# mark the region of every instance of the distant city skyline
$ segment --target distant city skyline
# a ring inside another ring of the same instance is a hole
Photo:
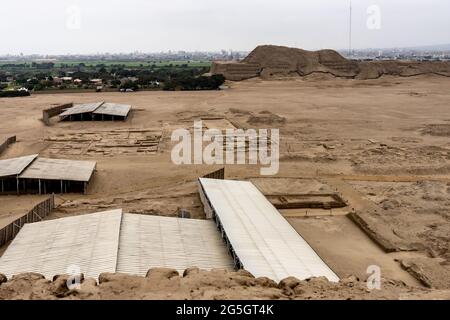
[[[249,51],[258,45],[265,44],[283,45],[313,50],[326,48],[343,50],[349,47],[349,0],[314,0],[308,1],[286,0],[271,1],[267,0],[227,1],[205,0],[124,0],[62,0],[56,1],[44,0],[38,1],[26,0],[21,2],[10,1],[1,4],[0,17],[4,30],[0,47],[0,55],[13,54],[46,54],[53,55],[76,54],[119,53],[141,52],[145,53],[175,51],[218,51],[222,50]],[[352,45],[353,49],[411,47],[450,44],[450,0],[352,0]]]
[[[26,57],[55,57],[74,56],[72,57],[81,56],[123,56],[138,56],[142,55],[157,56],[161,54],[168,55],[175,55],[183,53],[187,55],[204,54],[217,55],[223,53],[227,54],[231,53],[239,55],[248,54],[251,50],[247,50],[219,49],[221,50],[201,51],[175,50],[168,50],[149,52],[138,51],[130,52],[108,52],[86,53],[49,54],[34,53],[26,54],[21,53],[17,54],[0,54],[1,59],[9,56],[13,57],[17,57],[21,56]],[[356,52],[364,52],[377,50],[378,51],[393,52],[397,50],[404,51],[422,53],[432,52],[437,53],[444,51],[447,53],[450,52],[450,44],[439,44],[435,45],[430,45],[407,47],[377,48],[358,48],[351,51]],[[337,52],[347,53],[348,48],[336,49]]]

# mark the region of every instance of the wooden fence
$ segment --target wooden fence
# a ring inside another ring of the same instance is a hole
[[[0,154],[4,152],[8,147],[11,143],[12,144],[16,142],[16,136],[14,136],[7,138],[0,146]]]
[[[50,118],[51,118],[60,114],[66,110],[67,109],[73,107],[73,103],[70,103],[66,104],[60,105],[43,110],[43,114],[42,118],[44,123],[48,126],[50,125]]]
[[[55,206],[54,195],[53,195],[37,205],[27,213],[16,220],[10,224],[0,230],[0,247],[4,245],[8,242],[14,239],[14,238],[25,224],[28,223],[37,222],[43,220],[52,210]]]

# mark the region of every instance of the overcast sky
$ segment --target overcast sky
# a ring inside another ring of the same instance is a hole
[[[2,1],[0,8],[1,33],[0,54],[34,53],[49,54],[121,52],[155,52],[171,50],[218,50],[223,49],[250,50],[259,44],[275,44],[314,49],[328,48],[341,49],[348,47],[349,13],[349,0],[115,0],[24,0],[20,1]],[[418,46],[450,43],[450,0],[353,0],[353,48]]]

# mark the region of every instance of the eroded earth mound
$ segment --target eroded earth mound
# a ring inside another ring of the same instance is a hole
[[[369,290],[366,282],[350,276],[337,283],[330,282],[325,278],[314,278],[302,281],[292,277],[287,278],[277,283],[265,277],[256,278],[246,271],[229,272],[222,270],[205,271],[194,267],[187,269],[182,276],[176,270],[163,268],[154,268],[149,270],[146,277],[134,276],[123,274],[102,273],[99,277],[98,282],[94,279],[83,279],[79,288],[70,290],[67,285],[68,275],[54,276],[53,281],[47,280],[42,275],[34,273],[19,274],[6,281],[6,277],[0,276],[0,299],[176,299],[200,300],[205,299],[375,299],[450,299],[450,290],[432,290],[421,288],[410,287],[399,281],[382,279],[380,290],[376,289]]]
[[[401,61],[371,61],[359,62],[346,59],[337,52],[332,50],[309,51],[296,48],[291,48],[282,46],[264,45],[256,47],[242,62],[214,62],[211,68],[211,74],[223,74],[226,79],[236,81],[257,77],[268,78],[275,76],[306,76],[315,73],[324,73],[339,77],[363,79],[376,79],[383,75],[406,76],[412,76],[424,74],[436,74],[446,76],[450,76],[450,63],[446,62],[423,62]]]

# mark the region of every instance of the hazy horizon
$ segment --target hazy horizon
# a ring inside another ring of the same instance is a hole
[[[28,54],[23,53],[24,56],[31,56],[35,55],[40,56],[65,56],[78,55],[82,56],[99,55],[129,55],[137,53],[142,54],[153,54],[168,53],[169,51],[172,53],[184,52],[189,53],[193,53],[197,52],[202,53],[218,53],[223,50],[235,52],[239,52],[248,53],[258,46],[263,45],[274,45],[267,43],[260,43],[262,44],[255,45],[255,47],[249,50],[236,50],[232,48],[226,49],[225,48],[214,50],[207,50],[191,51],[182,49],[174,50],[169,49],[165,50],[155,51],[140,51],[138,50],[126,52],[127,51],[118,52],[104,52],[64,53],[26,53]],[[403,49],[425,48],[430,47],[436,47],[445,46],[446,50],[450,50],[450,43],[446,43],[444,44],[438,44],[428,45],[430,44],[412,46],[402,47],[388,47],[358,48],[354,48],[353,51],[378,50]],[[0,52],[0,57],[15,56],[21,55],[16,53],[7,53],[1,54]],[[348,50],[348,48],[322,48],[325,49],[332,49],[338,51],[343,52]],[[282,44],[275,44],[281,46],[287,46]],[[305,48],[299,47],[297,47],[303,49]]]
[[[222,50],[249,51],[261,44],[284,45],[312,50],[327,48],[341,50],[349,47],[349,0],[320,0],[308,1],[280,0],[276,2],[265,0],[249,0],[244,2],[236,0],[221,2],[210,0],[174,0],[170,1],[156,0],[149,1],[139,0],[99,0],[94,2],[86,0],[34,1],[3,3],[0,17],[7,31],[3,35],[0,47],[0,55],[13,54],[47,54],[51,55],[142,52],[147,53],[174,51],[218,51]],[[446,0],[396,0],[353,0],[352,45],[353,49],[411,47],[450,44],[450,21],[448,17],[450,2]]]

